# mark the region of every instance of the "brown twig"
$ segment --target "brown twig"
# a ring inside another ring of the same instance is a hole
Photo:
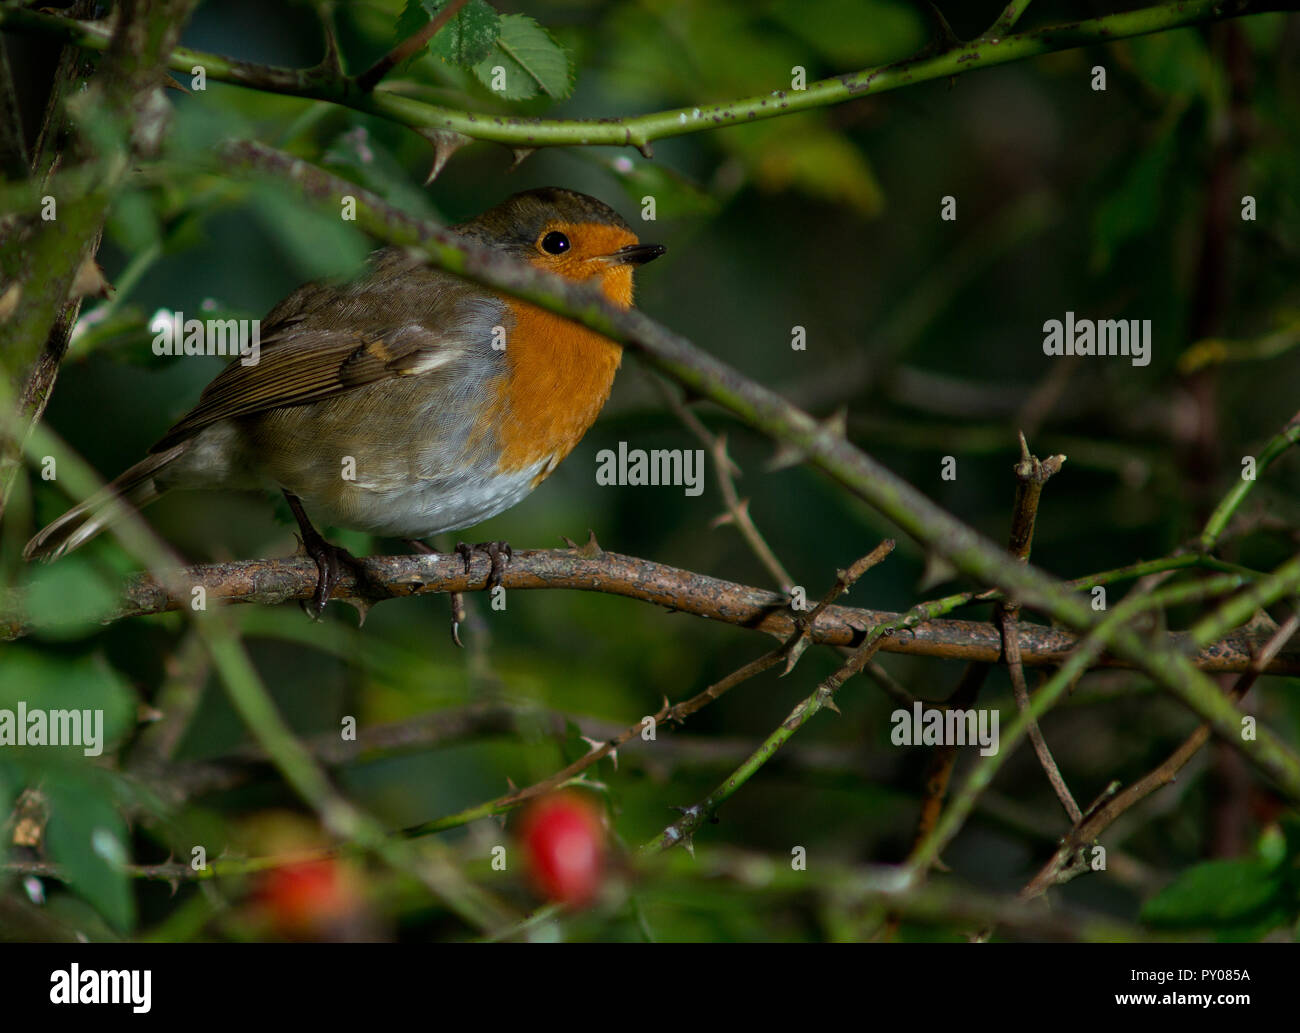
[[[649,375],[668,405],[688,429],[705,444],[711,453],[726,511],[713,521],[713,528],[729,524],[736,527],[757,559],[773,578],[781,590],[788,593],[795,587],[795,582],[755,524],[749,511],[749,498],[741,499],[735,485],[735,477],[740,474],[739,468],[728,455],[726,435],[715,435],[688,407],[673,388],[660,376]]]
[[[1062,466],[1066,459],[1065,455],[1055,455],[1041,461],[1030,452],[1023,431],[1019,436],[1022,458],[1015,468],[1017,487],[1008,550],[1022,563],[1027,563],[1030,557],[1037,512],[1043,486]],[[1023,713],[1029,711],[1030,699],[1024,674],[1018,631],[1020,606],[1013,599],[1004,599],[998,604],[996,619],[1003,635],[1004,653],[1017,708]],[[1055,761],[1037,722],[1029,719],[1027,733],[1039,762],[1073,824],[1081,819],[1081,813]]]
[[[1076,824],[1062,841],[1055,854],[1022,890],[1020,896],[1027,899],[1039,896],[1053,886],[1087,868],[1076,863],[1079,853],[1122,815],[1155,791],[1173,782],[1178,774],[1210,738],[1209,725],[1201,724],[1159,765],[1122,791],[1105,793]],[[1293,613],[1264,644],[1249,669],[1243,673],[1228,694],[1234,702],[1239,701],[1300,628],[1300,613]]]
[[[355,79],[355,85],[363,92],[370,92],[392,69],[422,49],[466,4],[469,0],[451,0],[448,4],[420,30],[400,43]]]
[[[508,590],[573,589],[618,595],[786,639],[795,629],[795,618],[784,595],[633,557],[585,549],[518,551],[502,575],[502,583]],[[116,606],[101,622],[190,608],[193,587],[204,587],[209,605],[247,603],[270,605],[311,598],[318,576],[315,564],[304,556],[192,566],[171,572],[170,589],[148,573],[131,576],[122,587]],[[883,651],[967,661],[997,662],[1003,651],[1002,636],[992,623],[930,618],[924,605],[905,613],[828,605],[809,632],[815,645],[858,646],[870,628],[892,626],[881,647]],[[333,598],[367,606],[383,600],[437,592],[481,590],[490,569],[486,557],[475,555],[467,574],[460,556],[371,556],[360,561],[364,586],[350,567],[343,570]],[[1248,671],[1261,640],[1257,631],[1242,627],[1189,657],[1200,669],[1210,672]],[[1027,666],[1055,666],[1065,661],[1080,641],[1076,635],[1053,627],[1021,623],[1018,633],[1022,659]],[[20,637],[32,630],[19,589],[0,594],[0,640]],[[1300,674],[1300,652],[1283,652],[1274,659],[1264,673]],[[1187,649],[1187,635],[1177,631],[1166,636],[1170,648]],[[1130,667],[1121,657],[1102,656],[1101,666]]]
[[[618,747],[643,733],[648,718],[643,718],[604,743],[593,743],[590,752],[544,780],[489,802],[448,817],[407,830],[407,835],[420,835],[459,825],[478,817],[501,813],[529,800],[561,787],[603,758],[615,754]],[[677,704],[670,704],[666,697],[658,713],[650,716],[656,728],[667,721],[679,724],[704,707],[715,701],[732,688],[785,660],[787,674],[803,651],[796,647],[807,637],[807,626],[796,621],[792,632],[783,645],[749,662],[687,700]],[[836,598],[840,596],[868,570],[886,557],[894,547],[893,541],[884,541],[870,554],[853,563],[848,570],[837,571],[835,582],[808,618],[808,625]],[[849,663],[865,663],[879,646],[879,638],[871,649],[859,648]],[[824,704],[835,709],[828,696]]]

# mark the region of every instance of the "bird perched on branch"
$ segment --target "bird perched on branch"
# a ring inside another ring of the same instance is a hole
[[[346,285],[309,284],[276,306],[264,321],[257,363],[232,362],[205,389],[198,404],[153,445],[148,456],[118,477],[103,492],[70,510],[30,539],[25,558],[56,558],[93,538],[113,520],[115,498],[141,507],[173,489],[263,489],[282,490],[320,575],[308,612],[320,616],[349,554],[322,538],[311,521],[411,541],[476,525],[523,500],[570,453],[594,421],[609,394],[622,351],[617,343],[561,317],[433,268],[401,249],[377,251],[365,277]],[[577,282],[592,284],[617,307],[632,306],[634,268],[664,254],[664,246],[643,243],[613,209],[588,195],[552,187],[523,192],[453,229],[460,235]],[[489,584],[498,583],[510,550],[506,543],[459,545],[468,571],[472,550],[486,550],[493,564]]]

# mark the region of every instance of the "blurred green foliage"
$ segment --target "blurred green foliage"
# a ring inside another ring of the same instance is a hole
[[[193,402],[221,362],[152,356],[147,323],[158,310],[260,315],[306,279],[354,273],[371,245],[349,224],[317,212],[286,186],[228,181],[208,164],[211,147],[227,137],[255,137],[319,164],[417,215],[458,221],[526,187],[557,184],[602,196],[636,223],[644,197],[656,198],[658,220],[640,234],[671,249],[637,276],[640,308],[821,417],[847,405],[851,438],[984,534],[1006,538],[1019,428],[1038,455],[1069,454],[1042,498],[1033,561],[1065,578],[1168,553],[1195,530],[1251,452],[1295,413],[1300,349],[1275,335],[1300,309],[1300,20],[1271,15],[1063,53],[784,118],[657,141],[654,160],[616,149],[543,149],[515,168],[506,148],[482,143],[459,150],[429,187],[430,144],[412,131],[343,108],[209,82],[206,92],[168,94],[175,120],[163,157],[139,169],[115,200],[99,260],[117,293],[84,309],[46,421],[108,478],[128,466]],[[178,614],[97,624],[128,559],[109,536],[47,569],[22,564],[21,542],[70,503],[35,471],[17,489],[0,541],[4,580],[27,591],[37,633],[0,653],[0,701],[105,709],[105,757],[0,751],[0,809],[37,790],[48,817],[42,856],[66,866],[67,884],[44,879],[47,912],[88,937],[250,938],[242,909],[254,880],[220,880],[202,889],[127,878],[118,863],[270,849],[249,822],[302,805],[265,764],[195,795],[168,792],[250,741]],[[432,820],[548,776],[586,749],[577,730],[599,739],[707,686],[768,647],[752,634],[606,595],[512,591],[504,613],[471,596],[466,652],[448,642],[446,601],[427,597],[378,605],[365,620],[338,604],[316,625],[291,606],[233,612],[261,677],[300,736],[335,734],[347,714],[365,728],[487,702],[517,707],[519,727],[428,748],[390,749],[332,771],[345,794],[394,828]],[[796,65],[814,79],[908,56],[929,39],[918,5],[891,0],[571,0],[525,5],[473,0],[429,49],[392,77],[418,96],[473,110],[589,118],[729,99],[786,87]],[[563,921],[568,938],[788,940],[862,935],[879,916],[840,910],[818,873],[831,864],[899,861],[910,847],[928,754],[889,746],[890,697],[861,677],[732,799],[696,842],[697,853],[731,847],[786,865],[795,844],[810,857],[804,893],[702,879],[681,850],[661,873],[630,881],[614,905]],[[1236,776],[1236,756],[1216,745],[1106,842],[1112,869],[1062,886],[1060,898],[1137,924],[1229,937],[1295,936],[1296,829],[1266,785]],[[595,485],[595,454],[605,447],[698,448],[631,359],[599,424],[536,495],[465,536],[539,549],[595,531],[603,547],[763,587],[776,587],[731,527],[712,528],[718,493]],[[590,773],[620,844],[636,847],[713,789],[839,661],[814,648],[786,680],[769,671],[648,745],[635,741]],[[893,528],[806,468],[762,472],[772,445],[705,407],[708,426],[727,435],[755,521],[811,599]],[[1080,802],[1155,765],[1193,728],[1192,718],[1132,673],[1092,674],[1043,727]],[[991,891],[1015,891],[1042,865],[1067,825],[1029,749],[1020,750],[945,858],[958,877]],[[172,495],[146,512],[157,531],[194,562],[289,554],[293,533],[258,497]],[[324,45],[310,4],[203,3],[182,39],[193,48],[291,67],[317,63]],[[1300,511],[1300,458],[1288,454],[1257,486],[1226,556],[1266,570],[1294,551]],[[1040,326],[1064,313],[1154,321],[1154,361],[1046,359]],[[337,4],[339,43],[347,69],[358,73],[443,6],[436,0]],[[401,878],[370,864],[367,895],[385,934],[419,940],[464,932]],[[895,611],[952,586],[923,583],[927,557],[908,540],[848,596],[848,603]],[[489,868],[500,826],[487,821],[443,835],[472,877],[526,910],[533,904],[517,874]],[[881,654],[879,663],[920,698],[946,697],[962,671],[958,663]],[[1264,677],[1252,697],[1257,716],[1293,742],[1300,738],[1300,683]],[[164,766],[142,749],[155,709],[195,707]],[[1177,368],[1200,334],[1246,343],[1200,374]],[[939,4],[961,37],[982,32],[1001,4]],[[1095,5],[1043,1],[1027,25],[1089,15]],[[963,927],[903,924],[903,938],[961,939]],[[995,671],[980,702],[1014,712],[1005,676]],[[1229,205],[1226,238],[1207,237],[1212,202]],[[354,552],[393,550],[394,543],[336,534]],[[955,223],[937,217],[945,194],[959,199]],[[1197,279],[1205,247],[1215,248],[1212,280]],[[1258,219],[1239,219],[1240,196],[1256,198]],[[958,457],[957,481],[939,478],[944,455]],[[487,87],[497,64],[507,69],[504,96]],[[791,327],[806,327],[807,351],[790,349]],[[1088,86],[1096,64],[1109,71],[1104,93]],[[1226,169],[1230,193],[1215,198],[1209,184]],[[1195,313],[1214,294],[1214,326]]]

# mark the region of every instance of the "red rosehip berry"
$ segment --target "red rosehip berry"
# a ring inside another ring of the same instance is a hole
[[[573,792],[563,792],[538,800],[525,814],[521,828],[521,837],[531,879],[538,892],[549,899],[574,908],[587,904],[596,896],[603,878],[605,863],[605,830],[598,811],[586,796]]]

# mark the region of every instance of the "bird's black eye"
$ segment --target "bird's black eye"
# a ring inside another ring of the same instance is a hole
[[[558,255],[567,251],[571,245],[569,238],[563,233],[556,231],[550,231],[541,239],[541,249],[552,255]]]

